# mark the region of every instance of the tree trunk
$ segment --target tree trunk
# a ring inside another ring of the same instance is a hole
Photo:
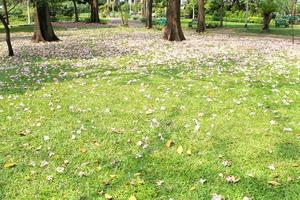
[[[205,19],[205,15],[204,0],[199,0],[198,5],[198,21],[197,30],[195,31],[200,32],[204,32],[206,28]]]
[[[274,14],[270,13],[264,13],[263,16],[263,26],[262,30],[266,32],[268,32],[270,30],[269,27],[270,22],[272,18],[272,15]]]
[[[98,0],[91,0],[91,17],[90,21],[93,23],[98,23],[100,22],[99,15],[99,7]]]
[[[112,7],[113,18],[114,16],[115,18],[115,0],[113,0]]]
[[[0,20],[2,23],[5,29],[6,35],[6,41],[8,49],[9,55],[9,56],[13,56],[14,54],[13,49],[11,44],[10,31],[9,27],[8,26],[7,22],[1,14],[0,16]]]
[[[292,16],[295,17],[297,14],[297,0],[295,0],[291,3],[293,4],[292,7]],[[295,20],[296,19],[294,19],[294,20]]]
[[[44,42],[59,41],[58,37],[55,35],[53,27],[50,19],[49,8],[48,2],[46,1],[40,2],[42,1],[36,1],[36,11],[35,22],[34,33],[33,38],[32,38],[34,42]]]
[[[220,27],[223,27],[224,25],[224,16],[225,12],[224,5],[224,0],[222,0],[221,4],[220,17]]]
[[[76,0],[72,0],[74,7],[75,21],[75,22],[79,22],[79,16],[77,7]]]
[[[146,1],[148,0],[140,0],[142,1],[141,4],[142,4],[141,9],[141,13],[142,17],[146,17]]]
[[[152,12],[153,4],[153,0],[147,0],[147,12],[146,10],[147,17],[146,22],[146,26],[148,29],[152,28]]]
[[[6,0],[3,0],[3,4],[4,14],[7,25],[9,25],[9,16],[7,7],[7,3]]]
[[[164,30],[164,39],[168,40],[169,41],[180,41],[185,40],[185,38],[181,27],[180,16],[180,0],[168,0],[167,13],[167,24]]]
[[[297,11],[297,0],[294,0],[292,3],[292,15],[293,19],[291,24],[292,28],[292,43],[294,46],[295,40],[295,33],[294,26],[296,18],[295,18]]]

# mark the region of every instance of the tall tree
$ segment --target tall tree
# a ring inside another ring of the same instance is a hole
[[[79,17],[77,5],[76,0],[72,0],[74,7],[75,21],[75,22],[79,22]]]
[[[262,12],[263,20],[263,26],[262,30],[266,32],[270,31],[269,30],[269,25],[272,19],[273,15],[273,14],[277,9],[277,5],[275,0],[262,0],[260,3],[260,7]]]
[[[152,14],[153,4],[153,0],[147,0],[147,4],[146,17],[146,26],[148,29],[152,28]]]
[[[185,40],[185,38],[181,27],[180,14],[180,0],[168,0],[167,11],[167,24],[164,30],[164,39],[171,41],[180,41]]]
[[[35,2],[36,14],[35,19],[34,34],[32,39],[36,42],[45,42],[45,41],[49,42],[53,41],[57,41],[59,40],[57,36],[55,35],[54,31],[50,18],[48,1],[46,0],[38,0]]]
[[[91,6],[91,17],[90,21],[95,23],[99,23],[100,22],[99,15],[99,5],[98,0],[91,0],[90,4]]]
[[[141,13],[142,17],[146,17],[146,6],[147,8],[146,4],[146,0],[141,0]]]
[[[9,14],[7,6],[7,4],[6,0],[3,0],[2,2],[3,4],[4,14],[6,21],[6,22],[9,26]]]
[[[9,56],[13,56],[14,54],[13,49],[11,44],[10,31],[9,27],[5,18],[0,14],[0,20],[2,23],[5,29],[6,35],[6,41],[8,49]]]
[[[205,6],[204,8],[205,3],[204,0],[199,0],[198,5],[198,23],[197,30],[195,31],[200,32],[204,32],[206,28],[205,19]]]
[[[225,4],[224,0],[221,0],[220,13],[220,27],[223,27],[224,26],[224,22],[225,8]]]
[[[296,11],[297,4],[297,0],[292,0],[292,5],[291,14],[293,18],[292,19],[292,41],[293,45],[295,42],[295,38],[294,25],[296,18],[295,18],[297,10]]]

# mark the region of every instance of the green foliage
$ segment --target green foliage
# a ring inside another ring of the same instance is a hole
[[[120,12],[122,20],[122,24],[125,26],[128,26],[128,22],[130,13],[128,12],[130,12],[130,8],[128,3],[123,3],[120,7]]]
[[[52,20],[55,21],[59,21],[60,18],[72,18],[74,15],[74,6],[72,2],[70,1],[50,1],[49,5],[50,9],[50,15]],[[77,5],[77,9],[79,14],[83,12],[90,12],[89,8],[90,7],[85,4],[79,3]]]
[[[68,3],[64,4],[61,8],[60,14],[64,15],[62,16],[72,17],[74,14],[74,8],[72,4],[71,3]]]
[[[110,10],[109,9],[109,5],[108,4],[104,4],[105,5],[101,5],[99,8],[99,12],[100,11],[102,17],[105,18],[108,16],[109,16]]]
[[[17,17],[15,18],[20,18],[24,17],[23,10],[19,7],[17,7],[10,12],[10,16]]]
[[[137,13],[141,10],[141,5],[142,7],[141,3],[137,3],[139,2],[132,4],[132,12]]]
[[[157,7],[154,9],[155,13],[155,17],[166,17],[166,12],[165,8],[159,7]]]
[[[249,17],[248,20],[249,23],[253,23],[260,24],[262,23],[262,17],[258,17],[254,16],[253,17]]]
[[[278,5],[276,0],[261,0],[259,4],[259,6],[261,10],[262,14],[265,14],[272,13],[276,11],[277,11]]]

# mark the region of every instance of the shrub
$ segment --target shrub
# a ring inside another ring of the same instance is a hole
[[[73,6],[70,6],[70,4],[64,4],[59,11],[60,11],[60,14],[67,17],[72,17],[74,14],[74,10]]]
[[[10,14],[12,16],[17,18],[21,18],[24,17],[23,12],[23,10],[22,9],[17,7],[18,8],[13,9]]]
[[[249,23],[254,23],[261,24],[263,19],[261,18],[263,17],[249,17],[248,20]]]
[[[129,4],[127,3],[123,3],[120,7],[120,12],[122,21],[122,25],[124,26],[128,26],[129,12],[130,8],[129,10]]]

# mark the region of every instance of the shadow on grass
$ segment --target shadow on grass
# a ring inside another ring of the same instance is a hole
[[[286,143],[281,143],[276,146],[276,152],[275,150],[276,155],[282,159],[293,160],[296,162],[299,161],[300,149],[300,145],[295,143],[289,142],[284,142]]]
[[[70,64],[59,65],[59,67],[53,67],[50,65],[39,67],[42,65],[41,60],[38,59],[30,62],[30,66],[26,72],[26,66],[24,70],[24,68],[17,68],[2,70],[3,71],[0,75],[1,84],[0,89],[0,94],[4,95],[15,94],[23,94],[28,91],[35,91],[40,89],[43,85],[48,83],[63,82],[70,81],[76,79],[89,77],[90,78],[94,78],[98,75],[108,70],[114,71],[115,69],[107,67],[105,68],[98,67],[95,71],[82,74],[80,72],[82,68],[78,67],[75,67]],[[66,73],[68,75],[62,75]]]
[[[82,30],[97,29],[116,28],[118,27],[116,26],[115,26],[104,24],[98,24],[96,25],[91,23],[87,23],[81,22],[80,24],[72,22],[69,22],[65,23],[59,23],[55,24],[54,22],[54,27],[55,31],[65,31],[77,29]],[[29,33],[33,32],[34,28],[34,25],[12,25],[10,31],[11,29],[11,33],[17,33],[24,32]],[[0,33],[5,33],[5,31],[3,27],[0,27]]]
[[[213,143],[212,150],[214,153],[214,155],[222,155],[226,158],[231,160],[234,163],[239,163],[239,166],[233,165],[229,168],[219,171],[219,173],[226,173],[230,172],[237,176],[241,178],[240,182],[238,184],[225,186],[226,182],[222,187],[225,193],[227,193],[229,199],[236,199],[231,197],[230,198],[230,194],[236,193],[238,191],[246,196],[254,197],[252,198],[257,199],[272,199],[276,200],[287,199],[299,199],[300,193],[296,188],[300,188],[299,182],[296,178],[291,181],[286,181],[285,175],[281,176],[280,174],[272,175],[275,177],[270,177],[271,175],[267,175],[260,176],[250,177],[243,173],[241,169],[243,164],[247,165],[252,162],[258,166],[253,166],[253,170],[260,169],[259,162],[264,162],[265,158],[266,159],[282,160],[283,159],[298,161],[299,149],[300,149],[298,145],[291,144],[290,143],[288,147],[286,144],[281,144],[278,146],[275,145],[276,151],[272,157],[273,158],[267,158],[269,155],[264,156],[264,150],[260,153],[261,149],[259,148],[255,151],[258,151],[254,157],[252,158],[247,155],[244,159],[242,155],[239,156],[235,155],[236,150],[236,146],[239,142],[240,139],[229,133],[229,135],[220,135],[213,138]],[[277,186],[273,186],[267,182],[277,179],[281,184]],[[260,140],[257,137],[245,139],[246,140]],[[247,159],[248,164],[242,162]],[[243,123],[239,124],[242,128]],[[250,133],[249,137],[253,137]],[[255,158],[255,161],[250,161]]]

